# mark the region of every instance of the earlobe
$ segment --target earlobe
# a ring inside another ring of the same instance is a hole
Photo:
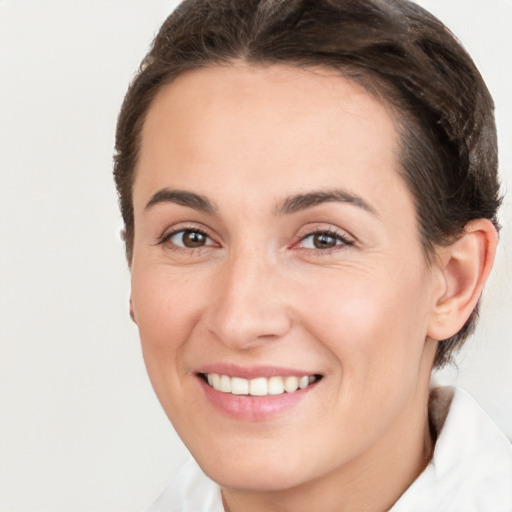
[[[463,326],[476,306],[493,265],[498,238],[497,232],[493,224],[488,219],[478,219],[467,223],[463,235],[450,245],[440,250],[440,269],[444,282],[444,289],[434,304],[428,335],[431,339],[438,340],[447,339],[456,334]]]
[[[137,322],[135,318],[134,312],[133,305],[131,297],[130,296],[129,305],[129,312],[131,320],[136,324],[137,324]]]

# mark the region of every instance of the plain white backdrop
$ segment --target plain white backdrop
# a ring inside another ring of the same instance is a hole
[[[129,276],[119,235],[121,225],[111,173],[115,122],[126,88],[156,31],[177,2],[169,0],[0,0],[0,512],[136,512],[144,509],[171,478],[186,454],[151,390],[142,361],[137,332],[128,315]],[[506,198],[501,217],[503,228],[495,272],[484,294],[481,325],[460,356],[457,369],[448,369],[435,377],[441,383],[458,383],[470,392],[512,438],[512,193]],[[502,182],[505,190],[512,188],[512,30],[512,0],[424,0],[420,1],[450,27],[472,54],[495,98],[500,141]]]

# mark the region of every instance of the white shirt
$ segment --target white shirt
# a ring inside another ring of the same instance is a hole
[[[512,512],[512,445],[487,415],[467,393],[458,388],[444,387],[432,390],[429,409],[431,420],[438,434],[432,461],[388,512]],[[175,480],[146,512],[224,512],[219,486],[203,474],[192,458],[182,467]]]

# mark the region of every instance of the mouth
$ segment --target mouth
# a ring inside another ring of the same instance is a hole
[[[248,379],[215,373],[199,373],[198,376],[210,387],[219,392],[228,394],[237,395],[253,396],[257,397],[272,396],[295,393],[299,390],[303,390],[321,380],[322,376],[318,374],[310,375],[285,376],[259,377]]]

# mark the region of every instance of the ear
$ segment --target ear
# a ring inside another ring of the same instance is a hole
[[[131,320],[136,324],[137,324],[137,321],[136,321],[134,312],[132,300],[131,296],[130,295],[129,304],[129,312]]]
[[[462,236],[449,246],[439,249],[439,268],[444,286],[435,301],[427,335],[434,340],[442,340],[447,339],[456,334],[463,326],[476,306],[493,265],[498,239],[497,231],[492,223],[486,219],[478,219],[468,223]]]

